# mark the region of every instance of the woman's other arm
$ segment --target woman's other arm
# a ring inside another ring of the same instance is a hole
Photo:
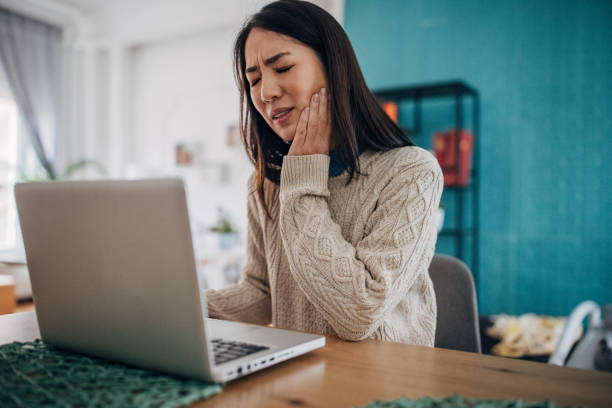
[[[242,272],[240,282],[220,290],[207,289],[206,294],[209,317],[260,324],[269,324],[271,320],[271,302],[266,262],[265,258],[262,232],[260,223],[257,217],[256,194],[249,190],[248,207],[247,213],[248,217],[247,260]]]

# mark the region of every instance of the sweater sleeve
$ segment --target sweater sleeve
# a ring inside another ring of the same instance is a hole
[[[257,214],[255,193],[249,193],[248,206],[247,212],[248,216],[247,259],[239,283],[227,287],[220,290],[214,290],[210,289],[206,291],[207,305],[210,317],[259,324],[269,324],[271,320],[271,301],[267,268],[264,252],[262,229]]]
[[[443,181],[441,170],[435,159],[420,155],[416,162],[395,165],[393,177],[381,191],[374,211],[369,217],[363,239],[354,246],[343,238],[339,225],[332,219],[327,201],[329,196],[328,183],[329,156],[321,155],[304,156],[285,156],[281,172],[280,198],[281,206],[281,237],[289,260],[292,276],[309,301],[319,310],[341,338],[348,340],[360,340],[370,337],[390,313],[407,294],[423,268],[427,268],[433,255],[436,237],[435,216],[442,191]]]

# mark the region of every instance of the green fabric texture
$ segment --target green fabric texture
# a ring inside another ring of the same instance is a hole
[[[0,346],[0,407],[143,407],[172,408],[186,405],[219,393],[223,389],[217,384],[183,379],[131,367],[57,349],[47,345],[38,339],[32,342],[15,342]]]
[[[530,403],[524,402],[520,400],[497,400],[477,399],[469,398],[457,395],[447,397],[439,398],[424,397],[417,400],[410,400],[406,398],[402,398],[392,401],[376,401],[361,408],[571,408],[564,406],[559,406],[549,401]]]

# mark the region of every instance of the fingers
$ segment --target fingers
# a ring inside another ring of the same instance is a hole
[[[327,126],[329,122],[328,101],[328,97],[326,88],[322,88],[320,92],[321,98],[319,110],[319,114],[320,122],[323,126]]]
[[[306,139],[307,130],[308,124],[309,111],[309,107],[306,107],[301,113],[299,118],[294,139],[291,145],[296,145],[301,146],[305,143]]]
[[[319,93],[315,93],[311,98],[310,108],[310,112],[308,117],[307,138],[314,141],[318,137],[319,115],[319,110],[320,98]]]
[[[288,155],[327,154],[329,154],[330,146],[330,120],[328,94],[326,88],[321,88],[320,91],[312,95],[309,106],[302,110],[299,117],[293,141],[289,150]]]

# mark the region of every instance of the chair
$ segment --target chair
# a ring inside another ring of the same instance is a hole
[[[435,254],[429,268],[429,273],[432,280],[436,296],[437,310],[437,324],[434,347],[445,348],[470,352],[481,353],[481,346],[476,295],[472,274],[468,267],[460,260],[450,256]]]

